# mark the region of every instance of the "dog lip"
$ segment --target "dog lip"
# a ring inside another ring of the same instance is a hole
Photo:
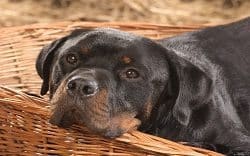
[[[49,122],[50,123],[53,125],[55,125],[59,127],[67,128],[71,126],[73,123],[72,119],[71,122],[69,119],[71,118],[67,118],[67,115],[70,114],[72,115],[76,113],[77,109],[78,108],[73,107],[75,108],[73,108],[62,113],[62,111],[59,115],[59,117],[57,112],[53,112],[55,113],[50,117]]]
[[[122,135],[123,133],[120,131],[108,131],[102,135],[106,138],[108,138],[113,139]]]
[[[53,114],[50,118],[49,121],[50,124],[58,126],[59,125],[61,120],[63,116],[62,112],[61,115],[58,117],[57,118],[55,113],[59,114],[56,112],[54,113]]]

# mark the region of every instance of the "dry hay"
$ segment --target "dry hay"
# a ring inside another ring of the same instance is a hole
[[[68,20],[73,21],[132,21],[149,22],[170,24],[177,25],[215,23],[223,23],[239,19],[250,15],[250,0],[76,0],[72,1],[68,0],[46,0],[47,1],[39,0],[0,0],[0,7],[1,12],[0,21],[0,25],[5,26],[10,26],[28,24],[34,23],[62,21]],[[55,3],[55,1],[58,1],[62,3]],[[233,3],[224,3],[228,1]]]

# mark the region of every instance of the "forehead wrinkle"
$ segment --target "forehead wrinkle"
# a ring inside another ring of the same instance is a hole
[[[62,50],[66,50],[76,45],[83,39],[84,39],[85,34],[80,34],[82,35],[79,35],[75,37],[69,39],[65,41],[65,42],[61,48]]]
[[[138,36],[137,36],[131,33],[122,31],[116,29],[110,28],[97,28],[93,30],[96,30],[92,32],[95,33],[93,32],[98,32],[106,34],[111,36],[115,36],[120,38],[125,39],[128,41],[132,41],[140,37]]]
[[[87,33],[84,37],[86,46],[89,46],[89,48],[96,45],[105,45],[118,47],[125,48],[133,44],[135,40],[141,38],[138,36],[134,35],[130,33],[125,32],[110,28],[97,28]]]
[[[118,46],[122,48],[126,48],[132,45],[133,45],[135,40],[140,39],[140,37],[135,35],[131,33],[121,31],[116,29],[108,28],[97,28],[86,33],[80,34],[79,35],[72,38],[67,39],[60,49],[63,51],[65,51],[73,47],[74,46],[81,44],[81,42],[85,44],[82,46],[80,46],[80,48],[84,47],[85,48],[90,49],[96,45],[113,45]]]

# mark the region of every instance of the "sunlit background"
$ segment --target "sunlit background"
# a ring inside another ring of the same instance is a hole
[[[132,21],[141,22],[149,22],[162,24],[181,25],[190,25],[218,23],[224,23],[236,20],[250,15],[250,0],[0,0],[0,27],[13,26],[35,23],[44,23],[60,21],[117,21],[128,22]]]

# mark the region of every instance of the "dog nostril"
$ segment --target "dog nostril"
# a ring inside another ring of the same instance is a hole
[[[82,90],[85,95],[88,95],[96,93],[95,92],[95,88],[91,86],[87,85],[85,86],[84,86]]]
[[[67,88],[70,90],[74,90],[76,87],[76,83],[73,81],[72,81],[68,83]]]

